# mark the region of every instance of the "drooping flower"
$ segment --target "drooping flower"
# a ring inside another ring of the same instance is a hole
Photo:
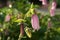
[[[54,9],[50,9],[50,16],[55,16],[55,10]]]
[[[53,1],[52,4],[50,11],[50,14],[51,16],[55,16],[55,10],[57,5],[55,1]]]
[[[57,4],[56,3],[54,0],[52,3],[52,5],[51,9],[56,9]]]
[[[42,5],[47,5],[47,0],[40,0],[38,1],[42,1]]]
[[[20,25],[20,34],[18,40],[22,40],[21,39],[24,35],[24,24],[22,22]]]
[[[20,35],[23,36],[24,34],[24,24],[22,22],[20,25]]]
[[[10,21],[11,17],[8,13],[5,18],[5,22],[6,22]]]
[[[38,16],[35,14],[33,14],[31,18],[32,29],[33,28],[35,30],[39,30],[40,29],[39,22]]]

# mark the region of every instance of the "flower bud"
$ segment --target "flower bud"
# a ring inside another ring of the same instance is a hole
[[[35,14],[33,14],[31,18],[32,29],[33,28],[35,30],[39,30],[40,29],[39,22],[38,16]]]
[[[20,35],[23,36],[24,34],[24,24],[22,22],[20,25]]]

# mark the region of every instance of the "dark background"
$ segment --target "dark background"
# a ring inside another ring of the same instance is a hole
[[[0,9],[1,7],[7,6],[7,2],[8,0],[0,0]],[[36,4],[36,5],[42,5],[42,2],[40,2],[39,0],[27,0],[32,3],[33,2],[34,4]],[[57,1],[57,8],[60,8],[60,0],[56,0]],[[48,1],[48,4],[50,0],[47,0]],[[13,0],[10,1],[13,1]],[[15,0],[14,0],[15,1]]]

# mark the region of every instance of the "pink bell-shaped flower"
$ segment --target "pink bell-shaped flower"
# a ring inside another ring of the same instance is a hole
[[[55,10],[54,9],[50,9],[50,16],[55,16]]]
[[[57,4],[56,3],[54,0],[52,3],[52,5],[51,9],[56,9]]]
[[[55,16],[55,10],[57,5],[55,1],[53,1],[52,4],[52,6],[50,10],[50,14],[51,16]]]
[[[35,30],[39,30],[40,29],[39,22],[38,16],[35,14],[33,14],[31,18],[32,29],[33,28]]]
[[[5,18],[5,22],[6,22],[10,21],[11,17],[8,13]]]

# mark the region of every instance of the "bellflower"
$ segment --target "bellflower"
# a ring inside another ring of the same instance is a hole
[[[50,9],[50,16],[55,16],[55,10],[54,9]]]
[[[33,28],[35,30],[39,30],[40,29],[39,24],[39,20],[37,15],[35,14],[33,14],[31,18],[32,29]]]
[[[56,9],[57,4],[56,3],[54,0],[52,3],[52,5],[51,9]]]
[[[50,10],[50,14],[51,16],[55,16],[55,10],[57,5],[55,1],[53,1],[52,4],[52,6]]]

